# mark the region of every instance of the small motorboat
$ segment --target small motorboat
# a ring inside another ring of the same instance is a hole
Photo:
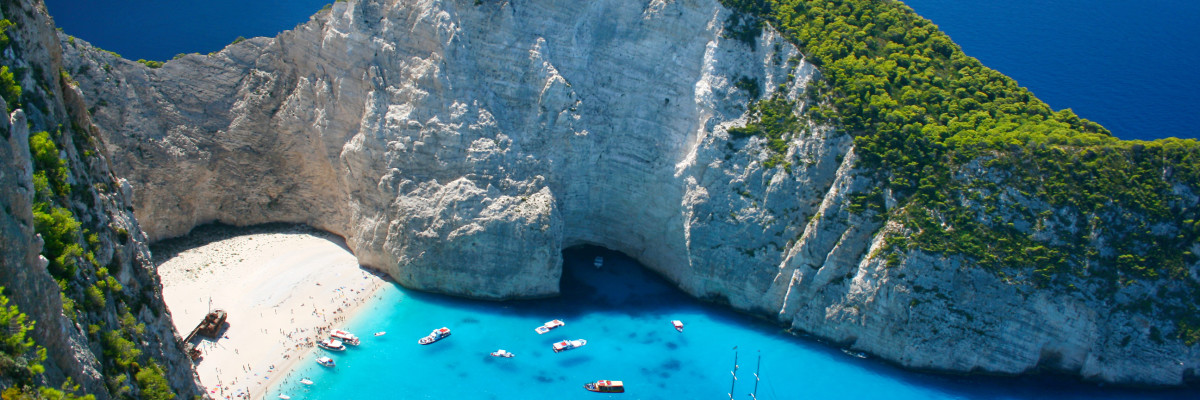
[[[500,349],[496,351],[489,354],[494,357],[510,358],[514,356],[514,354],[503,349]]]
[[[563,321],[557,319],[549,321],[538,327],[534,330],[539,334],[544,334],[555,328],[560,327],[566,325]]]
[[[328,357],[320,357],[315,361],[319,364],[326,367],[333,367],[336,365],[335,364],[334,360]]]
[[[355,335],[347,331],[343,330],[335,330],[330,333],[331,337],[341,340],[344,344],[356,346],[360,344],[360,339]]]
[[[555,352],[559,352],[576,348],[581,347],[587,344],[587,341],[584,339],[577,339],[575,340],[566,340],[554,343],[553,348]]]
[[[671,322],[675,329],[680,332],[683,332],[684,327],[683,323],[679,320],[672,320]]]
[[[598,269],[602,267],[603,263],[603,257],[599,256],[597,256],[594,260],[593,265]]]
[[[436,342],[447,337],[451,334],[450,330],[446,327],[441,327],[443,328],[436,329],[429,335],[418,340],[418,344],[427,345]]]
[[[290,400],[291,398],[291,397],[285,394],[279,394],[278,397],[279,398],[283,400]]]
[[[317,343],[317,346],[327,350],[334,351],[344,351],[346,348],[342,341],[336,339],[331,338],[322,340]]]
[[[374,337],[375,335],[376,337],[385,335],[386,333],[385,331],[382,331],[374,333]]]
[[[299,381],[299,382],[305,385],[313,385],[314,383],[313,381],[307,378],[304,378]]]
[[[597,381],[584,384],[584,388],[589,391],[604,393],[624,393],[623,381],[599,380]]]
[[[868,358],[868,356],[865,352],[851,350],[851,349],[844,348],[840,350],[845,354],[854,357],[862,359],[864,359]]]

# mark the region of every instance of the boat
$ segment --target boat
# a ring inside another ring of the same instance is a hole
[[[595,382],[590,382],[583,385],[586,390],[594,392],[607,393],[621,393],[625,392],[622,381],[599,380]]]
[[[291,398],[291,397],[285,394],[279,394],[278,398],[282,399],[283,400],[290,400]]]
[[[538,327],[534,330],[539,334],[544,334],[555,328],[560,327],[566,325],[563,321],[557,319],[549,321]]]
[[[324,349],[332,351],[344,351],[346,348],[341,340],[330,338],[318,342],[316,345]]]
[[[376,337],[385,335],[386,333],[385,331],[382,331],[374,333],[374,337],[375,335]]]
[[[598,269],[602,267],[603,263],[603,257],[599,256],[597,256],[594,260],[593,265]]]
[[[566,340],[554,343],[553,348],[555,352],[559,352],[584,346],[588,342],[584,339],[577,339],[575,340]]]
[[[305,385],[313,385],[314,383],[313,381],[307,378],[304,378],[299,381],[299,382]]]
[[[436,329],[429,335],[418,340],[418,343],[424,345],[430,344],[450,336],[451,332],[447,327],[441,327],[443,328]]]
[[[335,330],[330,333],[331,337],[341,340],[344,344],[356,346],[360,344],[360,339],[355,335],[347,331],[343,330]]]
[[[684,327],[683,323],[679,320],[672,320],[671,322],[674,327],[677,331],[682,332],[684,328]]]
[[[840,350],[845,354],[854,357],[862,359],[864,359],[868,358],[868,356],[865,352],[851,350],[851,349],[844,348]]]
[[[500,349],[496,351],[489,354],[494,357],[510,358],[514,356],[514,354],[503,349]]]
[[[333,367],[336,365],[335,364],[334,360],[328,357],[320,357],[315,361],[319,364],[326,367]]]

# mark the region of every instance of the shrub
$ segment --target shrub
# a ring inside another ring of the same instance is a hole
[[[149,400],[170,400],[175,398],[175,394],[172,392],[167,380],[164,376],[161,368],[156,363],[152,363],[148,366],[143,368],[135,375],[135,379],[141,391],[141,398]]]

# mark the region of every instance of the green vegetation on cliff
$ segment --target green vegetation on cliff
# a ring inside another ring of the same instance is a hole
[[[29,136],[28,143],[33,169],[33,226],[43,241],[42,254],[48,261],[47,270],[59,287],[63,314],[78,324],[88,326],[85,336],[102,350],[95,357],[101,362],[110,394],[115,398],[142,398],[165,399],[174,398],[158,360],[143,354],[139,347],[147,344],[146,326],[134,318],[133,313],[145,311],[147,295],[128,290],[108,271],[118,272],[123,263],[114,254],[102,262],[96,254],[103,247],[101,238],[122,238],[121,243],[128,243],[128,233],[86,215],[91,211],[105,209],[98,195],[114,186],[110,177],[90,171],[97,144],[85,129],[80,128],[68,109],[64,120],[52,121],[55,88],[75,84],[65,70],[60,70],[55,80],[50,81],[39,64],[18,68],[7,57],[0,67],[0,93],[11,111],[21,107],[29,117],[30,129],[44,129]],[[41,363],[46,360],[46,350],[27,335],[35,324],[15,307],[7,305],[10,298],[0,290],[0,351],[0,399],[92,399],[91,395],[77,397],[78,387],[68,379],[58,389],[48,386]],[[0,21],[0,53],[10,50],[17,54],[23,54],[12,36],[17,25],[5,19]],[[32,81],[34,85],[24,91],[19,83]],[[8,3],[1,3],[0,8],[9,16]]]
[[[877,190],[854,195],[854,211],[872,210],[912,231],[889,239],[889,252],[916,250],[965,257],[1015,283],[1063,289],[1086,299],[1113,301],[1116,311],[1156,312],[1175,321],[1175,336],[1189,345],[1200,342],[1200,291],[1188,267],[1198,260],[1190,250],[1200,242],[1200,207],[1195,200],[1200,183],[1200,145],[1195,140],[1121,141],[1102,127],[1067,110],[1054,111],[1013,80],[969,57],[934,25],[900,2],[888,0],[721,0],[735,12],[725,26],[742,27],[757,19],[770,23],[822,70],[825,80],[814,84],[809,97],[825,99],[822,111],[853,137],[859,165],[881,184]],[[762,134],[772,141],[779,140],[752,117],[753,126],[735,133]],[[1140,283],[1157,290],[1124,290]],[[887,195],[896,206],[884,211]],[[762,101],[751,110],[761,114]]]
[[[95,399],[92,395],[78,396],[73,393],[79,389],[67,382],[61,390],[37,385],[37,377],[46,370],[40,363],[46,359],[46,350],[26,335],[34,328],[36,322],[31,320],[14,305],[9,305],[10,300],[4,293],[4,288],[0,286],[0,326],[6,327],[0,330],[0,375],[10,385],[0,393],[0,398],[7,400],[36,399],[61,399],[65,400],[82,399]]]

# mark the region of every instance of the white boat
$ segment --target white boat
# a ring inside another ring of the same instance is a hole
[[[307,378],[304,378],[299,381],[299,382],[305,385],[313,385],[314,383],[313,381]]]
[[[447,327],[441,327],[443,328],[436,329],[429,335],[418,340],[419,344],[425,345],[433,343],[450,336],[451,332]]]
[[[335,364],[334,360],[328,357],[320,357],[315,361],[319,364],[326,367],[333,367],[336,365]]]
[[[864,359],[868,358],[868,355],[865,353],[860,351],[856,351],[849,349],[844,348],[840,350],[843,352],[843,353],[853,357]]]
[[[510,358],[514,356],[514,354],[503,349],[500,349],[496,351],[489,354],[494,357]]]
[[[324,349],[332,351],[344,351],[346,348],[342,341],[336,339],[330,338],[318,342],[316,345]]]
[[[554,343],[553,348],[555,352],[559,352],[584,346],[588,342],[584,339],[577,339],[575,340],[566,340]]]
[[[566,325],[563,321],[557,319],[549,321],[538,327],[534,330],[539,334],[544,334],[555,328],[560,327]]]
[[[374,333],[374,337],[375,335],[376,337],[385,335],[386,333],[385,331],[382,331]]]
[[[589,391],[604,393],[624,393],[623,381],[601,380],[595,382],[591,382],[584,384],[584,388]]]
[[[602,267],[603,263],[603,257],[599,256],[597,256],[594,260],[593,265],[598,269]]]
[[[279,394],[279,396],[278,397],[283,400],[290,400],[291,398],[291,397],[285,394]]]
[[[341,340],[344,344],[356,346],[360,344],[360,339],[355,335],[347,331],[343,330],[335,330],[330,333],[331,337]]]
[[[671,322],[674,327],[677,331],[682,332],[684,328],[684,327],[683,323],[679,320],[672,320]]]

